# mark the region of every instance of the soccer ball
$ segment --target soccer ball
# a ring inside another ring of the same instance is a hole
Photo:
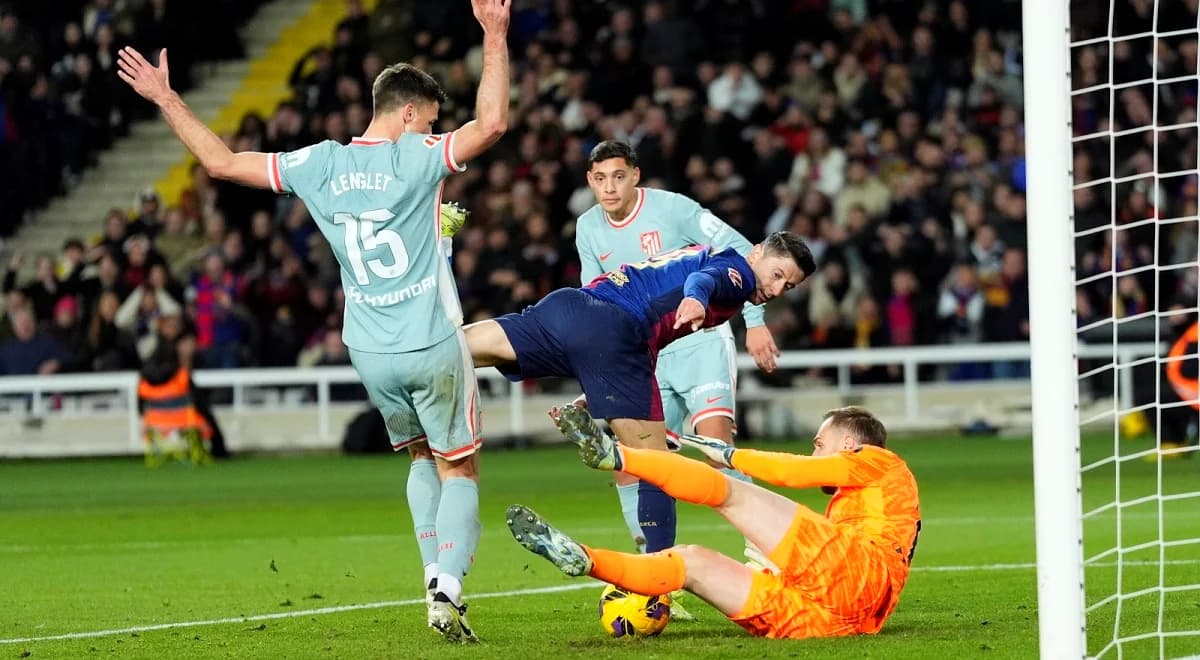
[[[625,591],[613,585],[607,585],[601,596],[599,604],[600,622],[606,633],[615,638],[624,638],[656,636],[663,631],[669,622],[671,601],[669,595],[653,596],[646,596]]]

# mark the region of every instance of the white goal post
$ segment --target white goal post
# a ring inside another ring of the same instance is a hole
[[[1042,658],[1083,658],[1086,654],[1080,453],[1076,343],[1074,231],[1071,190],[1072,186],[1070,40],[1068,0],[1023,0],[1023,42],[1027,179],[1028,266],[1030,293],[1031,395],[1032,400],[1037,572],[1040,654]]]

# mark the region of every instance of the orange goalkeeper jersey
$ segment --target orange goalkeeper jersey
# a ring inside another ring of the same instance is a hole
[[[864,446],[854,451],[843,451],[831,456],[815,457],[738,449],[733,455],[733,466],[754,477],[773,484],[795,488],[836,487],[837,491],[828,504],[825,515],[834,525],[851,527],[868,537],[874,545],[884,550],[889,560],[889,569],[896,587],[902,586],[907,576],[920,528],[919,500],[916,480],[905,462],[892,451],[874,446]]]

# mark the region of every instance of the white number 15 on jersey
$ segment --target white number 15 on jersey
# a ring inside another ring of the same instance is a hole
[[[403,276],[409,267],[409,256],[400,234],[388,229],[382,229],[376,232],[373,225],[377,222],[385,222],[396,216],[387,209],[377,209],[362,213],[357,217],[349,213],[335,213],[332,221],[338,225],[345,225],[344,243],[347,255],[357,283],[362,286],[370,283],[368,268],[376,277],[384,279],[393,279]],[[373,250],[380,247],[386,247],[391,253],[391,264],[387,264],[384,259],[376,258],[364,262],[363,250]]]

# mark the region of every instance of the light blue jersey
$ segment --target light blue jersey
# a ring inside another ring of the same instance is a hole
[[[617,269],[621,264],[641,262],[660,253],[696,244],[710,245],[717,251],[730,247],[745,256],[754,247],[745,237],[689,197],[672,192],[638,187],[635,204],[628,217],[619,221],[612,220],[597,203],[578,218],[576,226],[576,245],[581,261],[581,280],[584,285],[603,273]],[[710,339],[706,333],[696,333],[671,343],[661,354],[684,350]],[[763,326],[763,307],[747,304],[742,311],[748,327]],[[726,323],[714,330],[726,337],[732,337]]]
[[[450,174],[464,170],[452,157],[453,133],[438,135],[405,133],[394,143],[381,139],[356,138],[349,146],[327,141],[288,153],[272,154],[267,163],[272,189],[297,195],[304,203],[338,259],[346,302],[343,337],[347,347],[370,353],[401,353],[434,346],[456,332],[463,320],[456,287],[440,242],[439,207],[443,180]]]
[[[612,220],[598,204],[577,218],[576,243],[582,266],[581,277],[585,285],[594,278],[625,263],[636,263],[658,254],[695,244],[707,244],[718,250],[730,248],[745,256],[753,247],[749,241],[727,224],[686,196],[661,190],[638,188],[636,202],[628,217],[619,221]],[[672,342],[659,353],[656,371],[668,437],[694,430],[696,424],[711,417],[735,418],[736,350],[728,322],[712,328],[691,334]],[[747,303],[741,311],[748,327],[763,326],[763,307]]]

